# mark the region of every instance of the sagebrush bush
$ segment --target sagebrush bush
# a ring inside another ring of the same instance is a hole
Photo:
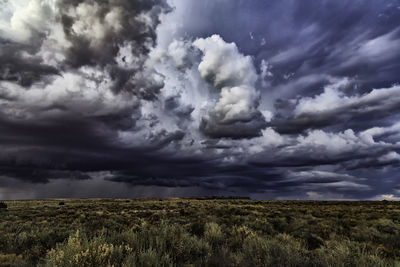
[[[289,235],[285,234],[279,234],[269,241],[269,248],[268,253],[271,259],[271,266],[300,266],[309,266],[309,261],[308,252],[304,244],[304,241],[296,239]]]
[[[19,266],[17,265],[23,266],[26,264],[22,257],[22,255],[10,254],[0,254],[0,266]]]
[[[268,252],[270,244],[268,239],[255,236],[251,236],[244,239],[243,246],[241,251],[242,257],[241,263],[245,266],[266,266],[270,260],[270,256]]]
[[[316,255],[315,262],[320,266],[333,266],[344,267],[348,266],[361,267],[378,267],[395,266],[399,266],[400,262],[395,263],[383,258],[379,257],[379,250],[375,249],[367,248],[365,244],[360,246],[360,244],[345,239],[338,241],[328,241],[326,245],[320,249],[316,251]]]
[[[223,233],[221,228],[218,224],[214,222],[210,222],[205,225],[204,236],[205,240],[214,246],[216,246],[220,244],[224,241],[223,238],[224,238]]]
[[[171,267],[176,266],[171,258],[168,254],[165,254],[158,252],[154,249],[146,249],[148,250],[140,251],[136,254],[132,254],[128,255],[122,265],[124,267],[136,267],[134,266],[141,267]]]
[[[50,250],[47,256],[47,261],[46,266],[68,267],[91,266],[119,266],[123,263],[125,255],[131,253],[133,249],[128,246],[114,246],[113,244],[107,243],[103,236],[99,236],[89,239],[84,235],[83,236],[78,230],[74,235],[69,237],[67,242],[59,245],[54,249]]]

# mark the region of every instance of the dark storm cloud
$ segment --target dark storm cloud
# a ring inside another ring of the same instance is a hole
[[[194,108],[190,105],[188,105],[184,106],[180,101],[180,95],[173,95],[165,99],[164,104],[164,109],[167,111],[173,112],[176,116],[182,119],[182,120],[190,118],[190,114],[193,112]]]
[[[163,86],[163,78],[150,71],[146,72],[143,66],[149,51],[155,44],[156,37],[155,30],[159,22],[159,14],[170,11],[168,5],[163,1],[62,1],[53,6],[34,1],[16,9],[12,19],[16,23],[5,28],[1,24],[0,77],[4,82],[0,84],[1,91],[0,140],[2,151],[0,155],[1,175],[34,182],[47,182],[51,179],[82,177],[91,177],[86,172],[99,169],[93,166],[110,161],[118,161],[126,154],[116,140],[118,130],[128,130],[136,127],[135,122],[140,115],[138,99],[153,100]],[[158,150],[174,141],[182,139],[183,133],[179,131],[154,133],[150,144],[135,148],[132,157],[140,156],[144,151]],[[92,168],[85,167],[82,172],[75,162],[82,162],[83,167],[88,161],[93,163]],[[61,31],[57,27],[57,23],[62,23]],[[81,69],[88,65],[93,69]],[[65,39],[59,38],[64,33]],[[19,88],[17,84],[27,88]]]
[[[44,64],[39,57],[25,58],[21,56],[21,52],[25,49],[30,49],[30,47],[26,45],[20,45],[16,43],[10,42],[5,41],[0,38],[0,63],[1,61],[0,70],[0,81],[11,81],[16,82],[23,86],[30,86],[33,82],[41,80],[45,76],[55,75],[59,74],[58,68]]]
[[[34,82],[40,80],[43,75],[59,74],[63,70],[75,69],[85,65],[101,67],[104,72],[108,72],[114,83],[114,91],[128,90],[145,99],[153,99],[163,85],[162,81],[156,81],[148,74],[142,74],[144,62],[150,49],[154,46],[156,39],[156,27],[160,23],[159,18],[160,14],[171,10],[164,0],[138,1],[126,1],[122,0],[114,1],[71,0],[57,2],[53,11],[48,4],[44,4],[41,11],[27,7],[29,13],[39,12],[37,16],[44,21],[33,20],[32,25],[25,21],[30,18],[18,17],[21,29],[15,30],[0,37],[0,59],[1,65],[0,72],[2,80],[16,81],[25,86],[29,86]],[[61,44],[64,55],[64,59],[55,66],[51,66],[42,62],[41,55],[35,55],[42,49]],[[134,58],[136,62],[126,62],[126,55],[119,55],[120,48],[128,44],[127,49]],[[51,35],[50,31],[58,32],[58,28],[52,29],[57,23],[61,23],[66,40],[59,39],[60,32],[56,37]],[[116,62],[118,56],[121,63]],[[19,31],[24,33],[21,37]],[[46,22],[50,25],[43,26]],[[21,38],[26,40],[19,42]]]
[[[219,190],[233,193],[244,194],[259,192],[264,192],[266,188],[277,182],[284,177],[280,170],[272,170],[267,171],[255,168],[251,168],[246,165],[239,165],[233,166],[225,164],[221,164],[214,160],[210,161],[191,159],[181,160],[173,159],[168,162],[161,161],[157,161],[157,167],[153,166],[151,171],[145,167],[140,170],[122,171],[113,173],[107,180],[126,183],[135,186],[139,185],[150,186],[156,184],[165,187],[194,187],[212,190]],[[266,181],[270,182],[267,185]]]
[[[165,1],[93,1],[89,0],[69,1],[62,1],[52,4],[33,0],[22,6],[17,5],[9,25],[4,26],[0,22],[0,81],[8,81],[1,84],[1,97],[7,101],[3,104],[4,116],[26,118],[25,124],[35,127],[35,116],[46,116],[45,113],[61,113],[60,119],[70,119],[82,122],[88,128],[97,126],[96,122],[103,121],[101,129],[92,128],[92,132],[106,128],[119,129],[128,129],[134,127],[136,119],[139,115],[140,99],[153,100],[164,85],[162,76],[153,71],[146,70],[144,66],[149,50],[154,46],[156,38],[155,30],[159,22],[159,15],[170,10]],[[85,118],[74,118],[78,106]],[[5,10],[14,4],[6,2],[3,3]],[[13,85],[13,83],[26,87],[26,91]],[[45,123],[50,124],[58,120],[53,118]],[[77,137],[71,134],[71,140]],[[91,67],[84,69],[79,67]],[[104,105],[108,105],[104,111]],[[56,124],[54,128],[61,126]],[[36,99],[36,104],[32,99]]]
[[[41,169],[37,166],[26,166],[20,165],[14,166],[10,165],[4,167],[0,166],[0,177],[8,177],[13,178],[27,182],[34,183],[48,183],[52,179],[65,179],[82,180],[91,179],[91,176],[89,174],[78,171],[73,171]]]
[[[53,5],[42,5],[40,0],[28,0],[29,4],[19,6],[10,0],[0,4],[8,6],[0,11],[0,190],[0,198],[13,198],[13,192],[20,197],[22,188],[32,196],[85,196],[83,188],[97,196],[131,196],[130,191],[139,188],[147,192],[139,196],[217,194],[250,195],[262,198],[370,198],[383,194],[395,194],[400,181],[397,175],[400,161],[400,128],[396,125],[400,103],[399,75],[400,69],[400,1],[311,1],[278,0],[226,1],[169,1],[175,12],[162,0],[78,0],[60,1]],[[73,184],[67,193],[60,192],[68,183]]]
[[[100,1],[82,0],[80,1],[67,1],[62,3],[60,9],[65,11],[60,14],[64,32],[71,45],[67,50],[65,63],[74,68],[80,67],[85,65],[102,66],[109,72],[114,84],[113,89],[117,92],[124,90],[131,92],[140,98],[151,100],[156,98],[160,90],[165,85],[162,81],[163,77],[153,79],[152,75],[159,75],[155,73],[144,72],[144,63],[151,48],[155,45],[156,37],[155,29],[160,22],[159,15],[171,10],[164,0],[138,1],[127,1],[123,0],[113,1]],[[118,54],[122,46],[127,45],[130,55],[136,62],[127,62],[126,55]],[[73,6],[75,13],[68,12]],[[120,65],[116,59],[119,55]]]
[[[213,138],[219,138],[228,137],[237,139],[248,138],[256,137],[261,135],[260,129],[265,128],[267,124],[261,114],[257,112],[251,120],[244,120],[235,122],[223,123],[218,123],[218,116],[211,116],[210,120],[203,119],[200,125],[200,130],[209,136]]]

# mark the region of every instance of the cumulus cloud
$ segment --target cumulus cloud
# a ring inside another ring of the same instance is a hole
[[[114,90],[141,90],[129,77],[141,71],[149,51],[155,43],[155,31],[159,21],[158,16],[163,12],[168,12],[168,6],[162,1],[106,1],[98,2],[89,0],[75,1],[53,1],[23,0],[10,3],[6,1],[1,4],[2,8],[8,8],[10,14],[3,19],[0,24],[2,50],[6,52],[1,54],[0,58],[5,61],[0,70],[4,80],[18,79],[22,85],[30,86],[42,74],[53,74],[84,66],[91,66],[102,67],[118,85]],[[123,54],[122,61],[133,59],[129,62],[129,68],[121,68],[117,61],[118,56]],[[149,80],[154,83],[151,74]]]
[[[66,37],[71,44],[68,50],[68,63],[74,66],[80,66],[86,64],[105,64],[112,61],[118,51],[118,47],[127,42],[133,46],[132,52],[136,58],[140,58],[149,51],[155,40],[155,30],[159,21],[158,16],[166,6],[162,1],[150,1],[146,2],[138,1],[105,1],[100,4],[95,1],[87,0],[76,3],[72,2],[65,2],[60,6],[61,12],[61,21]]]
[[[400,97],[400,85],[394,85],[388,88],[373,89],[369,92],[362,95],[347,95],[345,91],[351,84],[349,80],[345,79],[324,87],[324,92],[313,97],[305,97],[289,102],[289,115],[283,116],[277,116],[273,123],[279,133],[294,133],[303,131],[310,128],[321,128],[346,122],[353,120],[363,120],[366,116],[370,116],[368,120],[377,120],[388,116],[399,109]]]
[[[147,65],[148,53],[155,44],[156,37],[155,33],[160,14],[170,10],[164,1],[104,1],[98,2],[89,0],[73,1],[51,1],[23,0],[10,2],[4,0],[0,6],[7,11],[7,15],[3,16],[0,25],[1,38],[0,67],[0,92],[2,99],[1,111],[11,117],[31,119],[44,114],[61,115],[66,113],[70,115],[118,120],[122,122],[108,122],[114,125],[133,125],[140,112],[140,99],[153,100],[164,85],[164,77]]]
[[[299,136],[297,139],[298,143],[298,147],[306,147],[321,148],[320,154],[328,156],[343,154],[351,151],[355,151],[363,147],[368,147],[375,144],[374,140],[367,135],[359,134],[361,135],[356,135],[353,130],[349,129],[345,131],[337,133],[328,133],[321,130],[316,130],[310,131],[307,135],[303,136]]]
[[[251,57],[242,55],[234,43],[226,43],[218,34],[211,37],[194,41],[193,45],[202,51],[203,57],[198,67],[198,69],[204,79],[211,83],[215,88],[221,90],[221,94],[219,99],[215,106],[203,120],[201,127],[202,131],[208,135],[214,137],[252,137],[260,135],[260,131],[265,125],[265,121],[258,109],[260,94],[254,87],[258,77],[252,61]]]
[[[198,69],[204,78],[209,81],[217,88],[230,87],[241,84],[248,85],[254,85],[257,79],[257,75],[250,56],[243,56],[238,50],[237,46],[233,43],[226,43],[219,35],[214,35],[205,39],[202,38],[194,41],[193,45],[201,50],[204,54],[202,61],[199,65]]]
[[[189,42],[182,40],[174,40],[168,47],[168,54],[172,59],[174,61],[175,65],[178,69],[181,69],[191,67],[192,61],[191,63],[190,52],[191,46],[190,42]]]
[[[333,166],[338,164],[346,170],[364,167],[369,164],[372,168],[376,162],[378,157],[382,156],[386,158],[388,153],[393,156],[393,152],[397,151],[400,146],[396,143],[388,143],[381,141],[377,142],[371,135],[364,132],[355,133],[353,130],[349,129],[343,132],[333,133],[320,130],[313,130],[304,135],[284,139],[284,143],[280,145],[277,149],[261,152],[252,156],[251,162],[258,166],[281,167],[318,166],[331,165]]]

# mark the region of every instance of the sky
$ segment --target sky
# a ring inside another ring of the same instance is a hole
[[[249,196],[255,199],[376,200],[384,199],[399,200],[400,194],[400,0],[201,0],[0,0],[0,199],[14,199],[108,197]]]

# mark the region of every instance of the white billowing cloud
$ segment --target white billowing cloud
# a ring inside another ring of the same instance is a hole
[[[300,99],[295,109],[295,115],[299,115],[305,113],[315,113],[332,109],[335,109],[341,106],[348,104],[352,99],[344,95],[340,90],[340,89],[349,85],[349,79],[344,79],[339,81],[338,81],[325,87],[323,93],[314,97],[304,97]]]
[[[347,96],[340,90],[349,85],[349,79],[343,79],[325,87],[322,94],[312,97],[304,97],[300,99],[294,111],[295,115],[298,116],[304,114],[317,114],[323,112],[332,112],[339,111],[350,114],[363,114],[373,112],[384,112],[396,108],[400,103],[400,85],[394,85],[388,88],[374,89],[369,93],[362,95]]]
[[[400,132],[400,123],[396,123],[389,127],[375,127],[368,129],[365,131],[363,132],[371,134],[373,136],[378,136],[390,133],[395,133]]]
[[[99,15],[103,12],[99,4],[95,2],[91,3],[83,2],[78,5],[75,9],[70,9],[67,14],[72,18],[74,22],[71,27],[72,32],[71,34],[79,37],[84,38],[90,42],[90,46],[94,47],[99,47],[105,40],[108,34],[112,33],[117,34],[122,30],[121,19],[123,11],[121,7],[111,7],[106,14]]]
[[[245,127],[249,132],[243,134],[246,136],[255,136],[259,135],[265,121],[261,114],[257,109],[260,97],[259,93],[254,86],[258,77],[252,61],[251,57],[242,55],[234,43],[227,43],[218,35],[214,35],[210,37],[198,39],[193,42],[193,45],[203,52],[202,60],[199,65],[198,69],[202,77],[216,88],[221,90],[220,98],[214,107],[204,119],[203,131],[213,136],[224,136],[229,137],[228,131],[239,131]]]
[[[315,130],[309,131],[304,135],[297,136],[281,135],[272,128],[268,127],[261,131],[262,135],[258,137],[247,140],[243,140],[231,146],[246,152],[251,155],[255,155],[255,162],[270,164],[274,165],[274,162],[279,162],[278,165],[282,162],[287,163],[290,165],[291,161],[318,160],[331,160],[344,157],[350,154],[356,155],[364,153],[367,151],[378,151],[379,148],[386,149],[396,149],[398,146],[394,144],[382,142],[376,142],[371,135],[364,132],[355,133],[352,129],[341,132],[334,133],[321,130]],[[298,177],[302,176],[317,177],[329,177],[333,179],[333,173],[323,171],[313,171],[311,172],[300,172],[292,173],[289,177]],[[396,155],[390,153],[381,159],[392,158]],[[339,176],[336,172],[334,176],[344,178],[352,178],[344,174]]]
[[[0,34],[1,36],[14,42],[32,46],[34,49],[39,47],[37,55],[43,60],[43,63],[54,66],[65,59],[64,51],[72,45],[66,38],[62,24],[60,22],[60,15],[62,11],[59,6],[60,1],[56,0],[16,0],[14,1],[6,1],[0,2],[0,8],[5,14],[0,13]]]
[[[169,29],[164,28],[166,22],[157,27],[157,36],[158,34],[157,46],[150,51],[149,56],[145,63],[147,68],[153,69],[163,77],[164,86],[160,90],[157,100],[147,103],[142,106],[142,121],[138,124],[145,136],[152,136],[151,131],[158,132],[167,131],[169,132],[181,130],[185,133],[184,140],[182,140],[182,144],[186,151],[192,150],[198,153],[197,148],[202,147],[201,142],[201,137],[198,130],[201,119],[206,112],[210,104],[209,97],[209,86],[201,77],[197,68],[196,59],[191,41],[182,39],[167,41],[171,36],[167,36],[165,32],[170,33]],[[173,16],[174,12],[162,17],[165,21],[165,19]],[[135,135],[134,139],[138,140],[140,133]]]
[[[277,146],[283,144],[285,141],[284,137],[280,135],[270,127],[266,128],[267,129],[262,130],[262,136],[260,137],[261,141],[261,144],[266,146],[273,145]]]
[[[396,162],[400,162],[400,155],[396,152],[392,151],[378,158],[378,161],[384,163]]]
[[[29,42],[30,38],[35,36],[35,32],[45,32],[54,22],[53,14],[56,8],[54,4],[52,4],[58,1],[25,0],[18,0],[14,1],[0,3],[0,8],[10,10],[13,15],[7,16],[7,20],[0,21],[0,31],[4,33],[6,37],[19,42]]]
[[[240,147],[245,150],[250,154],[254,154],[262,152],[268,150],[268,149],[277,147],[284,144],[288,142],[288,138],[286,138],[278,133],[273,129],[270,127],[268,127],[262,130],[261,131],[261,136],[248,140],[243,140],[242,139],[241,144],[236,144],[236,147]]]
[[[233,43],[227,43],[218,35],[214,35],[205,39],[201,38],[193,42],[193,45],[202,51],[204,55],[201,62],[198,67],[202,77],[209,81],[217,88],[222,88],[228,86],[232,87],[233,86],[243,85],[254,86],[257,79],[257,75],[251,57],[242,55],[238,50],[237,46]]]
[[[260,111],[265,119],[266,122],[271,122],[272,118],[273,120],[274,115],[271,111],[267,110],[260,110]]]
[[[0,32],[1,36],[11,41],[31,46],[29,53],[40,51],[37,56],[41,56],[45,63],[56,66],[64,60],[75,67],[79,67],[86,64],[93,65],[99,63],[111,63],[116,52],[116,47],[127,46],[129,42],[136,57],[141,57],[154,43],[154,31],[159,21],[157,17],[162,11],[161,7],[153,9],[127,0],[117,1],[104,1],[100,3],[92,0],[77,1],[43,0],[17,0],[0,2],[0,9],[4,10],[0,14]]]
[[[168,54],[172,59],[174,62],[177,68],[182,68],[191,63],[189,61],[189,57],[190,43],[182,40],[174,40],[168,47]]]
[[[359,99],[354,99],[351,104],[362,106],[363,110],[368,111],[378,111],[383,109],[387,109],[394,106],[398,105],[400,102],[400,85],[395,85],[389,88],[375,89],[369,93],[360,97]]]
[[[17,84],[4,81],[0,87],[0,95],[5,96],[0,102],[1,110],[11,116],[28,118],[47,114],[74,113],[83,116],[103,116],[117,114],[135,108],[136,98],[126,92],[122,92],[115,94],[111,91],[112,82],[110,78],[100,70],[92,68],[83,68],[80,72],[74,73],[70,72],[62,73],[54,79],[51,83],[47,84],[40,83],[32,85],[29,91]]]
[[[221,123],[229,123],[239,121],[251,121],[257,111],[254,104],[258,99],[258,95],[254,92],[254,88],[246,86],[239,86],[237,87],[223,87],[221,91],[221,97],[217,103],[215,107],[211,112],[214,116]]]
[[[400,123],[397,122],[392,125],[388,127],[374,127],[366,130],[362,132],[365,135],[369,135],[373,138],[378,137],[385,135],[389,136],[395,136],[399,137],[400,131]]]
[[[345,168],[360,168],[389,165],[397,165],[400,161],[400,156],[398,152],[400,147],[400,142],[379,141],[375,141],[373,136],[369,133],[365,132],[354,132],[351,128],[342,132],[329,132],[321,130],[312,130],[303,135],[298,136],[294,135],[281,135],[270,128],[263,131],[263,136],[245,141],[241,141],[242,150],[253,156],[250,161],[258,165],[273,166],[286,166],[291,167],[315,165],[316,166],[344,166]],[[301,171],[291,172],[285,177],[295,180],[321,179],[326,178],[344,181],[354,178],[344,173],[340,174],[331,172],[331,170],[314,170],[312,171]]]
[[[361,148],[369,147],[375,144],[374,140],[367,135],[359,134],[356,135],[353,130],[349,129],[345,131],[337,133],[331,133],[320,130],[315,130],[311,131],[305,136],[299,136],[297,139],[298,143],[297,147],[300,148],[301,147],[314,148],[320,151],[315,151],[315,153],[321,153],[327,155],[338,155],[344,153],[351,152]]]

